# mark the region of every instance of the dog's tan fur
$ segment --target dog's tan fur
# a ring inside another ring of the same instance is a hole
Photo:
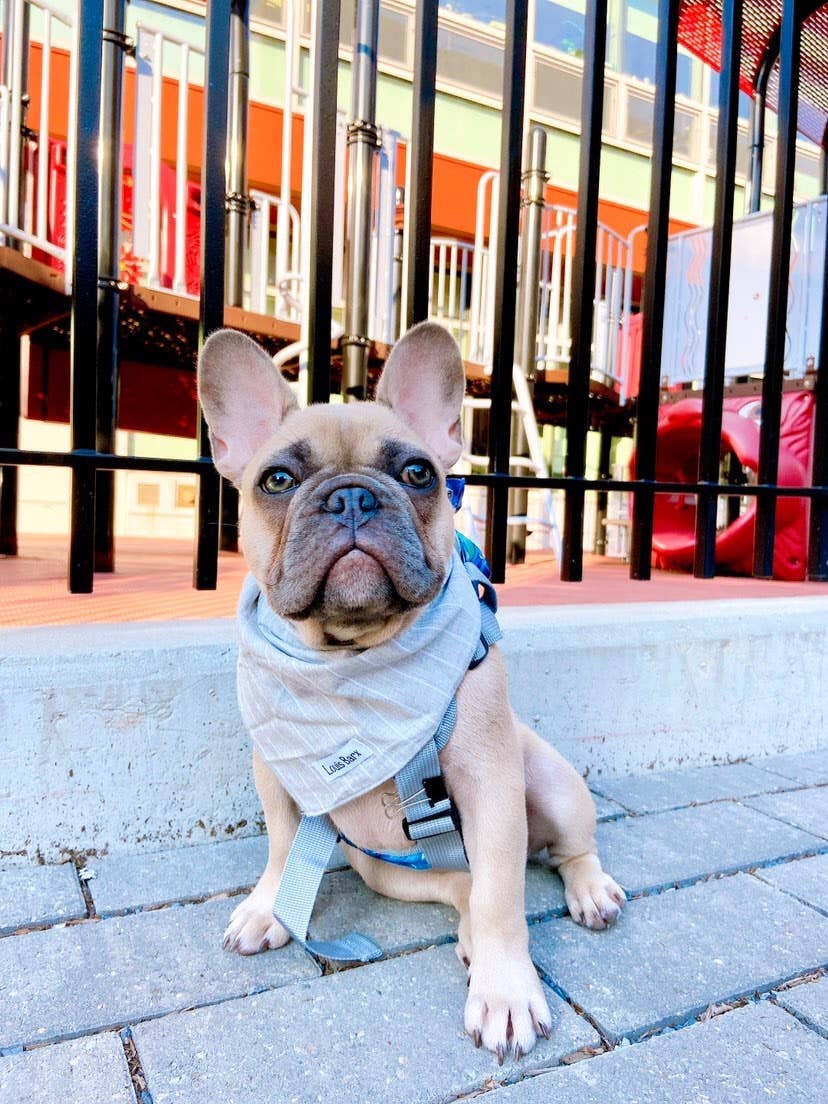
[[[275,611],[291,620],[310,646],[373,646],[399,633],[437,593],[451,555],[454,527],[441,473],[460,455],[459,415],[464,386],[463,365],[454,341],[443,329],[427,322],[411,330],[395,347],[381,380],[376,403],[297,409],[289,388],[262,351],[243,335],[224,330],[207,341],[199,366],[200,397],[211,432],[217,468],[242,488],[242,543],[250,568]],[[505,672],[496,647],[483,664],[467,673],[457,693],[458,723],[440,758],[446,783],[460,811],[471,873],[417,871],[386,864],[347,846],[348,859],[372,889],[395,898],[451,904],[460,914],[457,953],[470,971],[464,1026],[471,1037],[502,1057],[510,1045],[518,1056],[550,1029],[549,1009],[530,957],[523,905],[526,853],[548,848],[549,864],[560,872],[571,917],[593,929],[615,921],[625,894],[603,870],[595,852],[595,807],[583,780],[563,758],[516,717],[509,706]],[[255,889],[233,913],[224,946],[246,955],[281,946],[290,938],[270,912],[299,817],[295,803],[254,751],[254,772],[269,835],[269,861]],[[345,836],[375,851],[409,848],[400,820],[389,820],[378,789],[333,811],[332,819]],[[328,523],[322,504],[333,489],[353,485],[369,488],[381,504],[374,520],[351,533]],[[434,493],[411,493],[395,470],[407,455],[430,460],[438,476]],[[301,468],[296,493],[270,496],[260,489],[261,472],[282,464]]]

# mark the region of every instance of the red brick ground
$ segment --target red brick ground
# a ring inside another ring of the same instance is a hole
[[[93,595],[69,595],[66,585],[67,543],[57,537],[23,537],[18,558],[0,558],[0,627],[59,624],[232,617],[245,566],[241,555],[221,554],[217,590],[200,593],[192,588],[192,549],[188,542],[122,538],[118,543],[116,573],[96,576]],[[560,582],[556,563],[550,554],[533,554],[526,564],[510,568],[506,584],[498,589],[503,606],[612,603],[827,594],[826,584],[766,582],[733,578],[698,581],[687,575],[654,571],[651,582],[630,581],[626,564],[587,555],[584,582],[577,584]]]

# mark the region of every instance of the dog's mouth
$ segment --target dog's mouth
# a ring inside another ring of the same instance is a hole
[[[418,604],[403,596],[377,555],[355,546],[335,558],[322,576],[311,600],[302,608],[286,612],[285,616],[292,620],[333,619],[356,625],[372,624],[381,619],[405,612]]]

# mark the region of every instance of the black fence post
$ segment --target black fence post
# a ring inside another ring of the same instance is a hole
[[[225,165],[227,146],[231,0],[210,0],[207,6],[200,237],[201,271],[198,351],[210,332],[223,327],[224,313],[226,245],[225,238],[225,204],[227,187]],[[220,477],[213,467],[204,467],[198,480],[196,552],[193,583],[197,589],[216,589],[220,520]],[[198,410],[197,455],[203,460],[211,459],[209,435],[203,414]]]
[[[331,375],[331,336],[334,208],[336,182],[335,177],[336,109],[337,101],[340,0],[317,0],[314,38],[316,54],[313,78],[311,131],[312,163],[309,287],[308,398],[310,402],[328,402],[330,397]]]
[[[72,292],[70,338],[72,451],[76,454],[94,454],[96,449],[97,416],[99,151],[102,62],[103,0],[78,0],[77,19],[78,78],[76,116],[74,250],[72,260]],[[93,464],[73,465],[72,476],[69,568],[69,588],[72,593],[91,593],[93,587],[95,533],[96,470]]]
[[[581,110],[581,141],[575,253],[572,271],[572,295],[570,315],[571,346],[567,393],[566,450],[566,476],[572,480],[566,487],[562,549],[561,579],[565,581],[581,581],[583,571],[583,532],[585,493],[582,482],[585,476],[586,448],[588,428],[596,269],[596,253],[606,42],[607,0],[594,0],[587,8],[584,49],[584,69]]]
[[[740,64],[743,8],[742,0],[725,0],[723,15],[723,32],[716,162],[716,192],[714,221],[712,233],[701,438],[698,474],[699,483],[719,484],[720,471],[725,361],[732,246]],[[718,496],[713,492],[704,490],[697,497],[694,573],[698,578],[709,578],[715,575],[715,551]]]
[[[415,5],[415,47],[412,97],[413,115],[411,138],[408,149],[408,176],[406,192],[407,235],[406,248],[407,253],[405,311],[405,329],[427,318],[431,280],[431,221],[433,170],[433,148],[438,29],[438,0],[423,0]]]
[[[631,543],[631,578],[644,580],[650,579],[653,528],[657,430],[660,393],[662,344],[675,108],[678,21],[680,0],[659,0],[653,151],[646,261],[643,290],[642,353],[636,429],[636,482]]]
[[[780,40],[780,64],[778,106],[779,130],[777,142],[777,156],[764,372],[762,391],[762,415],[757,483],[761,487],[775,484],[778,476],[781,413],[787,316],[798,104],[801,24],[798,0],[783,0]],[[775,537],[776,497],[773,491],[759,494],[757,499],[753,570],[756,577],[772,578]]]
[[[812,485],[828,491],[828,278],[824,278],[823,285],[820,342],[818,353],[816,385],[814,395],[815,404],[813,442]],[[811,499],[810,510],[808,560],[808,580],[828,582],[828,492]],[[826,198],[824,255],[826,267],[828,265],[828,200]],[[828,195],[828,189],[823,188],[823,195]]]
[[[489,471],[508,478],[510,468],[513,375],[516,320],[518,247],[527,29],[527,0],[512,0],[507,3],[503,79],[503,101],[500,172],[493,328],[493,358],[491,382],[491,404],[488,438]],[[493,582],[502,582],[505,578],[508,507],[508,482],[498,483],[487,491],[486,553],[491,565]]]

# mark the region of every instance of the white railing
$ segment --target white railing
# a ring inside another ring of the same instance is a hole
[[[301,246],[299,213],[290,204],[284,218],[282,198],[252,189],[250,195],[253,205],[250,226],[250,309],[261,314],[267,314],[290,321],[299,322],[301,313],[300,289],[301,283]],[[287,242],[280,241],[287,227]]]
[[[471,304],[475,262],[478,258],[474,246],[470,243],[448,238],[439,237],[431,239],[431,271],[432,275],[429,304],[429,318],[441,323],[452,332],[464,355],[468,355],[471,333]]]
[[[59,10],[44,0],[6,0],[3,11],[3,59],[0,89],[0,244],[16,246],[29,258],[38,252],[63,263],[68,292],[70,276],[66,263],[72,252],[75,189],[73,180],[75,140],[75,108],[77,89],[75,27],[72,15]],[[69,98],[60,102],[53,85],[53,61],[60,28],[71,37]],[[25,130],[29,91],[25,82],[32,49],[40,49],[39,116],[34,136]],[[62,151],[50,142],[49,124],[50,114],[59,117],[63,112],[68,140]],[[64,152],[66,169],[64,211],[59,210],[58,153]],[[38,41],[30,45],[29,34],[35,20]]]
[[[187,41],[139,23],[137,29],[136,52],[135,138],[133,154],[133,253],[146,264],[142,281],[147,287],[168,288],[179,294],[187,294],[187,213],[189,198],[189,183],[187,154],[190,120],[188,105],[191,72],[196,59],[204,59],[204,50]],[[163,186],[162,134],[171,130],[176,132],[176,148],[174,174],[174,202],[165,201]],[[178,91],[173,118],[166,118],[163,108],[163,80],[165,59],[174,54]]]

